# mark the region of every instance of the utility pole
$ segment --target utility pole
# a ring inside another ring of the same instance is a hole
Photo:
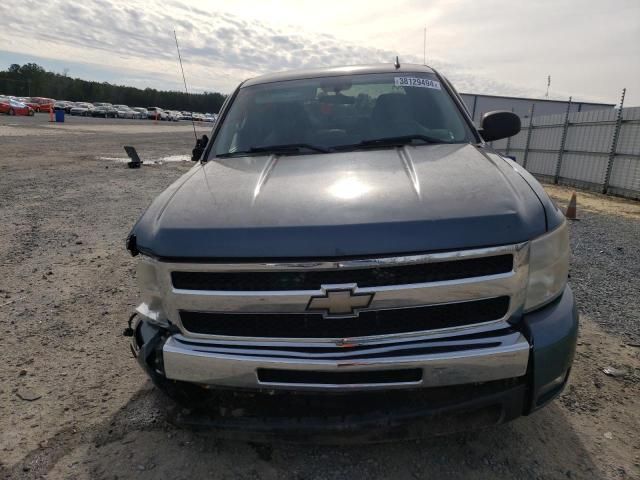
[[[427,29],[425,24],[424,31],[423,52],[423,64],[426,65],[426,41]]]
[[[552,76],[548,75],[547,84],[547,88],[545,96],[547,99],[549,94],[549,89],[551,82],[551,77]]]

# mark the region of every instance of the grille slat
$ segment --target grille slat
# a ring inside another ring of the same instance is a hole
[[[319,290],[322,285],[356,283],[360,288],[444,281],[492,275],[510,272],[513,268],[513,254],[491,256],[438,262],[396,266],[388,266],[372,268],[301,271],[262,271],[214,272],[175,271],[170,274],[174,288],[189,290],[229,291],[276,291],[299,290]]]
[[[469,325],[500,319],[508,312],[510,297],[504,296],[494,298],[464,302],[397,309],[362,311],[356,318],[324,318],[322,314],[306,314],[290,313],[276,314],[212,312],[180,311],[180,315],[183,326],[189,332],[199,334],[244,337],[285,338],[343,338],[415,332]]]

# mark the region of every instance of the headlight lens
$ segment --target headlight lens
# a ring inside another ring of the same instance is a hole
[[[151,259],[141,256],[140,260],[137,267],[137,279],[140,290],[141,302],[136,311],[151,322],[161,326],[168,326],[168,322],[164,313],[162,306],[162,300],[155,265]]]
[[[532,241],[530,246],[529,275],[524,311],[527,312],[541,307],[550,302],[562,293],[567,283],[570,252],[567,223],[565,219],[560,227]]]

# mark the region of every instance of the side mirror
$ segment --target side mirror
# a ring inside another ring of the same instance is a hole
[[[192,155],[191,160],[195,162],[200,160],[204,151],[209,140],[207,135],[203,135],[200,139],[197,139],[196,144],[192,151]]]
[[[483,115],[481,122],[479,133],[486,142],[492,141],[513,136],[520,132],[521,126],[521,122],[519,116],[510,111],[492,111]]]

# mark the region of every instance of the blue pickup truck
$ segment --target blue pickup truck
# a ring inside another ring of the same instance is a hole
[[[226,100],[211,134],[199,140],[193,152],[194,167],[155,199],[133,227],[126,244],[132,255],[139,257],[137,273],[141,297],[131,328],[133,353],[157,386],[188,409],[180,420],[221,430],[248,433],[254,438],[387,440],[470,429],[504,422],[537,410],[560,393],[568,380],[575,349],[579,317],[568,281],[569,244],[566,220],[536,180],[515,162],[494,152],[486,142],[517,134],[521,120],[511,112],[488,112],[475,127],[458,93],[444,76],[428,66],[398,63],[284,72],[245,80]]]

